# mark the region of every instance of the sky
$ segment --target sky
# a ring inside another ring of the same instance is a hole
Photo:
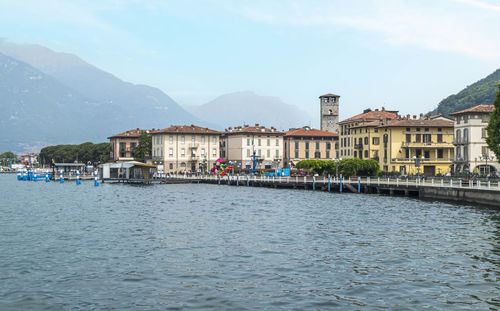
[[[500,68],[500,0],[356,0],[350,1],[324,0],[226,0],[141,1],[137,0],[62,1],[56,0],[0,0],[0,37],[16,43],[31,43],[43,45],[56,51],[76,54],[84,60],[129,82],[159,87],[181,105],[200,105],[226,93],[249,90],[261,95],[276,96],[309,112],[314,124],[319,125],[319,96],[326,93],[340,94],[340,116],[342,120],[369,108],[385,108],[411,114],[425,113],[435,108],[439,101]]]

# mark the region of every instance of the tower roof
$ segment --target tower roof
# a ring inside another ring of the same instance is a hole
[[[326,94],[319,96],[319,98],[328,97],[340,97],[340,95],[332,94],[333,93],[329,93],[327,94]]]

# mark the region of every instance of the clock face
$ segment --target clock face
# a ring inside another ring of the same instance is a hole
[[[333,122],[334,121],[330,119],[329,121],[328,119],[328,124],[332,124]]]

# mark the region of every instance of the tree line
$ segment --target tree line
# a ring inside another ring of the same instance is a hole
[[[374,176],[378,174],[379,170],[379,164],[377,161],[369,159],[347,158],[339,161],[325,160],[305,160],[299,161],[295,167],[299,169],[309,169],[312,173],[326,176],[327,175],[334,175],[341,174],[344,176],[353,176],[357,175],[366,176]]]
[[[84,163],[89,163],[95,164],[99,162],[104,163],[109,160],[110,151],[110,147],[109,143],[103,143],[95,144],[88,142],[77,145],[61,145],[49,146],[42,149],[39,154],[39,163],[48,164],[53,162],[60,163],[71,163],[75,162]]]

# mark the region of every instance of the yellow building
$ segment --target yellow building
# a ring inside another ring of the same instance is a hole
[[[397,111],[387,111],[383,106],[381,110],[377,109],[373,110],[369,109],[364,110],[362,113],[339,122],[340,130],[340,158],[366,158],[373,157],[370,155],[365,157],[365,150],[359,153],[360,148],[359,139],[361,137],[363,143],[365,137],[369,136],[364,126],[372,122],[389,119],[395,119],[397,116]],[[354,140],[356,136],[356,143]]]
[[[410,119],[409,117],[390,120],[379,126],[380,144],[380,168],[385,171],[394,172],[399,172],[402,174],[423,174],[427,176],[433,176],[437,174],[445,174],[451,172],[451,168],[454,156],[453,135],[453,121],[446,119],[432,119],[429,117],[423,117]]]
[[[368,122],[360,122],[356,125],[350,127],[351,137],[353,148],[352,155],[357,158],[378,160],[381,170],[388,172],[398,172],[403,175],[412,174],[423,174],[427,176],[433,176],[437,174],[445,174],[450,172],[454,156],[453,147],[453,121],[443,118],[421,117],[417,119],[415,115],[412,120],[408,115],[405,119],[399,116],[395,119],[387,119]]]

